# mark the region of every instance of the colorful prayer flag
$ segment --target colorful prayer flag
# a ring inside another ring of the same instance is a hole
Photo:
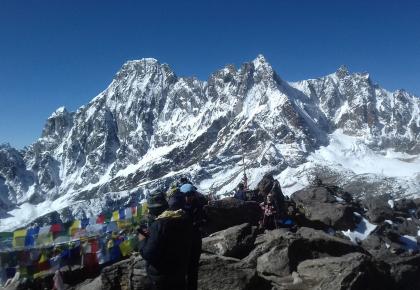
[[[96,224],[96,220],[97,218],[92,216],[92,217],[89,218],[89,225],[95,225]]]
[[[132,217],[132,211],[130,207],[128,208],[126,208],[125,211],[125,218],[127,219],[131,219]]]
[[[44,226],[39,229],[38,238],[37,236],[36,245],[38,246],[47,245],[52,243],[53,239],[53,237],[51,231],[50,232],[51,226],[47,225],[49,226]]]
[[[84,229],[89,225],[89,219],[87,218],[85,218],[81,220],[81,228]]]
[[[121,209],[118,211],[119,215],[119,220],[124,220],[125,218],[125,209]]]
[[[122,256],[125,257],[129,255],[130,253],[131,255],[132,250],[133,250],[129,241],[127,240],[126,240],[122,242],[119,246]]]
[[[24,247],[25,245],[25,239],[27,234],[27,230],[25,229],[20,229],[22,230],[18,230],[14,231],[13,236],[13,247]]]
[[[46,254],[47,253],[42,253],[39,261],[38,262],[38,269],[37,269],[39,272],[48,270],[50,267],[49,260]]]
[[[138,212],[137,211],[137,206],[133,206],[135,207],[131,207],[132,216],[135,217],[137,217]]]
[[[112,211],[112,216],[111,221],[118,221],[119,219],[119,211],[114,211],[113,213]]]
[[[103,224],[105,221],[105,216],[106,215],[102,214],[98,216],[96,220],[96,223],[99,224]]]
[[[35,241],[37,236],[39,232],[39,227],[32,227],[34,228],[30,228],[27,230],[27,234],[25,240],[25,247],[31,247],[35,246]]]
[[[118,227],[116,222],[114,221],[113,221],[107,224],[107,226],[106,231],[109,232],[114,232],[118,231]]]
[[[146,215],[147,213],[148,215],[148,205],[147,203],[143,203],[142,205],[141,203],[141,211],[140,216],[142,217]]]
[[[81,228],[81,224],[80,220],[74,220],[72,224],[69,229],[69,235],[73,237],[73,236],[77,235],[76,234],[79,230]]]
[[[63,229],[62,225],[60,224],[55,224],[51,225],[50,231],[54,234],[52,235],[60,233]]]

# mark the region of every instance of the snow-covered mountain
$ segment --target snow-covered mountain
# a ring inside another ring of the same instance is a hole
[[[419,98],[402,90],[391,93],[374,84],[367,73],[351,73],[344,67],[325,77],[293,83],[287,82],[280,78],[263,56],[259,55],[254,61],[244,64],[238,69],[230,65],[212,74],[207,81],[177,76],[169,66],[149,58],[125,63],[108,87],[88,104],[71,113],[61,107],[48,118],[40,139],[21,152],[4,144],[0,148],[0,231],[25,224],[42,215],[55,211],[64,219],[93,215],[105,210],[111,210],[140,198],[145,191],[166,185],[181,175],[188,175],[202,191],[222,194],[231,191],[242,178],[242,152],[252,187],[268,171],[274,172],[281,181],[286,192],[290,193],[306,184],[315,175],[345,186],[357,194],[384,193],[407,195],[419,193],[420,177],[420,129]]]

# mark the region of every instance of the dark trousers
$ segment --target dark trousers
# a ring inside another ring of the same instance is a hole
[[[177,280],[171,279],[160,279],[156,280],[150,279],[152,280],[153,288],[155,290],[185,290],[186,288],[186,284],[185,279],[175,279]]]
[[[199,264],[201,252],[202,242],[201,238],[201,234],[195,235],[195,238],[193,239],[191,255],[188,269],[187,278],[187,289],[190,290],[197,290],[198,284],[198,276]]]

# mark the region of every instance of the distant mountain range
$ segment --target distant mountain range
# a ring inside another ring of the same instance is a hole
[[[26,224],[41,216],[53,212],[63,220],[97,214],[102,211],[111,210],[141,198],[146,191],[165,186],[179,176],[186,175],[204,192],[226,193],[231,191],[241,180],[243,171],[242,154],[252,187],[267,172],[273,172],[279,178],[286,193],[302,188],[316,175],[327,181],[343,186],[357,195],[376,194],[389,194],[395,197],[420,193],[420,99],[404,90],[390,92],[375,84],[367,73],[351,73],[343,66],[333,73],[324,77],[291,83],[281,79],[263,56],[259,55],[255,60],[243,64],[239,69],[229,65],[211,75],[207,81],[177,76],[167,64],[161,64],[155,59],[148,58],[125,63],[107,88],[86,105],[72,113],[61,107],[48,118],[40,139],[22,151],[0,144],[0,230],[15,228]]]

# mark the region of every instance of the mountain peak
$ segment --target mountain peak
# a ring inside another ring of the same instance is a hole
[[[157,59],[153,58],[140,58],[142,59],[134,60],[130,60],[125,63],[128,64],[136,64],[134,63],[143,64],[159,64],[159,61]]]
[[[342,65],[337,69],[336,74],[339,78],[343,78],[349,75],[350,74],[349,71],[348,67],[346,65]]]
[[[266,59],[262,54],[258,54],[258,55],[253,61],[254,66],[257,68],[261,66],[267,67],[265,66],[267,66],[271,67],[269,63],[268,63]]]
[[[117,73],[115,79],[119,80],[123,79],[128,76],[134,75],[137,77],[142,78],[147,75],[162,75],[168,78],[172,79],[176,78],[176,75],[172,69],[165,63],[160,63],[157,59],[153,58],[143,58],[138,60],[132,60],[125,62],[121,69]]]
[[[68,113],[67,108],[66,110],[65,106],[62,106],[60,107],[53,112],[49,118],[55,118],[55,117],[63,115]]]

